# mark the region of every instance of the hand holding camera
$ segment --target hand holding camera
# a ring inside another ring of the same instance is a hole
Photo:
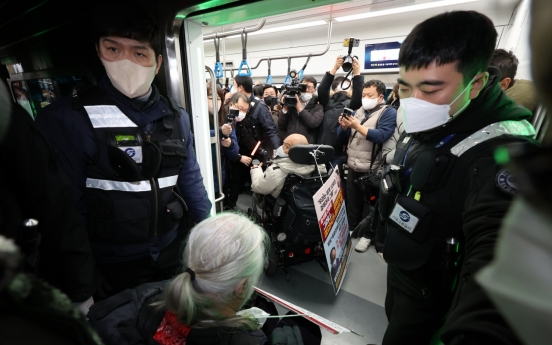
[[[232,131],[232,126],[230,124],[226,123],[227,124],[222,125],[221,130],[223,135],[226,136],[230,135]]]
[[[330,74],[335,75],[338,70],[342,67],[344,61],[343,56],[338,56],[336,59],[336,61],[331,71],[330,70]]]
[[[297,97],[301,95],[301,92],[306,92],[307,84],[300,84],[297,80],[293,79],[291,85],[283,85],[281,91],[281,92],[286,94],[283,99],[284,110],[288,110],[284,107],[295,108],[296,104],[300,103],[299,101],[299,97]],[[301,109],[302,111],[302,106]]]
[[[221,145],[224,147],[230,147],[232,143],[232,140],[229,138],[222,138],[221,141]]]

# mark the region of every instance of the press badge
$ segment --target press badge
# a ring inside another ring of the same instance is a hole
[[[395,222],[404,229],[410,233],[413,232],[419,220],[418,218],[413,215],[405,209],[400,205],[396,204],[389,218]]]
[[[128,147],[120,146],[119,149],[123,151],[131,158],[137,163],[142,163],[142,147],[140,146],[134,146]]]

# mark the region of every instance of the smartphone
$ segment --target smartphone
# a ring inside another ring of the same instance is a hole
[[[254,159],[252,162],[252,166],[257,166],[261,163],[260,162],[258,159]]]
[[[355,111],[349,108],[344,108],[342,115],[345,117],[348,116],[352,116],[354,112]]]
[[[347,39],[344,39],[343,47],[359,47],[360,39],[349,38],[345,38]]]

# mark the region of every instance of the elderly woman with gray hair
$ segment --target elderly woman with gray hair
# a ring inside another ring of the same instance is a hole
[[[253,295],[254,287],[259,281],[264,269],[265,259],[265,246],[269,243],[265,232],[246,217],[230,213],[223,213],[205,220],[192,229],[184,251],[182,272],[169,282],[151,283],[127,290],[93,306],[88,314],[90,322],[106,344],[149,344],[153,345],[236,344],[244,345],[281,344],[280,340],[269,339],[252,313],[240,310]],[[288,344],[303,344],[298,328],[294,328],[288,337]],[[281,330],[272,332],[277,336],[285,332]]]

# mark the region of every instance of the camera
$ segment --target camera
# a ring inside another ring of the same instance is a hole
[[[239,110],[237,109],[229,109],[229,113],[227,117],[227,119],[228,123],[234,122],[233,121],[234,119],[239,116]]]
[[[344,42],[343,46],[348,48],[348,54],[345,56],[343,56],[343,63],[342,68],[344,72],[348,73],[352,68],[353,58],[353,56],[351,56],[353,46],[354,47],[358,47],[359,45],[360,39],[350,38],[349,39],[345,39]],[[359,58],[356,56],[354,56],[354,58]]]
[[[278,105],[278,97],[274,97],[268,96],[263,98],[266,105],[270,107],[271,109],[275,106]]]
[[[295,97],[296,95],[300,96],[302,92],[306,92],[307,86],[307,84],[300,84],[297,80],[293,79],[291,85],[285,85],[285,83],[282,87],[282,92],[285,92],[284,101],[284,105],[288,107],[295,107],[297,102],[296,98]]]

